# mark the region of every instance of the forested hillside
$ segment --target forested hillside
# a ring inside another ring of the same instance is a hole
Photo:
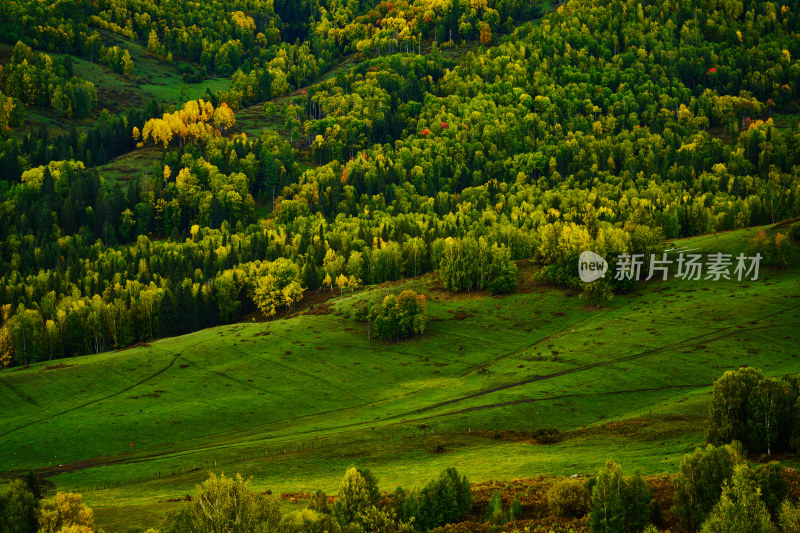
[[[568,271],[577,252],[590,248],[604,255],[656,252],[665,239],[763,224],[800,215],[800,134],[797,114],[800,74],[797,3],[685,0],[673,3],[572,0],[540,16],[549,5],[511,1],[311,4],[212,1],[184,11],[174,2],[57,2],[51,10],[38,1],[3,2],[0,18],[9,53],[0,71],[4,132],[0,156],[3,308],[2,359],[4,365],[103,351],[235,320],[257,308],[252,295],[276,258],[289,258],[301,288],[352,288],[437,270],[448,289],[492,288],[506,292],[511,260],[531,258],[550,266],[543,275],[561,283],[577,283]],[[231,76],[228,90],[208,91],[202,100],[151,105],[120,114],[105,113],[94,83],[74,76],[71,54],[135,80],[139,55],[175,65],[188,83],[213,75]],[[130,157],[142,150],[155,156],[152,163],[124,180],[105,177],[101,165],[113,156]],[[258,137],[237,133],[236,113],[270,98],[263,111],[264,132]],[[38,116],[36,132],[26,127],[26,116]],[[292,307],[293,298],[272,307]],[[611,290],[630,289],[612,281]]]

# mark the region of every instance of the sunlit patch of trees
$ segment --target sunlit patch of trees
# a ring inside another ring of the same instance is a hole
[[[427,301],[426,296],[407,289],[398,295],[390,294],[386,295],[382,300],[370,303],[362,302],[355,312],[355,318],[368,324],[368,336],[391,341],[396,341],[423,334],[427,323]]]
[[[224,134],[235,122],[235,114],[224,101],[215,108],[210,102],[200,99],[187,101],[180,109],[170,113],[164,113],[161,118],[153,118],[147,121],[141,131],[138,127],[134,127],[132,133],[134,140],[138,141],[141,135],[140,147],[149,143],[160,144],[166,149],[173,139],[177,139],[182,147],[187,142],[204,140],[215,133]]]

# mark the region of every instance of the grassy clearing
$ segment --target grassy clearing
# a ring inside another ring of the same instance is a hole
[[[181,105],[185,100],[203,97],[207,91],[225,90],[230,88],[230,78],[209,78],[200,83],[186,84],[178,72],[178,62],[170,63],[150,53],[141,44],[109,32],[103,32],[104,43],[108,46],[119,45],[129,50],[136,66],[130,78],[116,73],[104,66],[76,56],[72,56],[73,70],[75,75],[94,83],[98,97],[98,112],[106,109],[113,114],[127,112],[132,108],[144,109],[151,101],[156,101],[160,106]],[[27,130],[35,130],[43,124],[47,126],[52,136],[67,132],[73,121],[80,130],[93,124],[96,117],[79,120],[58,120],[53,110],[27,107]],[[14,45],[0,43],[0,63],[10,59]],[[64,54],[47,52],[56,61],[60,61]]]
[[[764,270],[758,282],[669,281],[644,284],[633,294],[617,296],[605,309],[595,310],[567,291],[527,281],[519,293],[495,298],[481,292],[450,295],[438,289],[432,275],[332,298],[329,314],[303,314],[271,322],[233,324],[122,351],[37,365],[0,374],[0,404],[9,407],[0,423],[0,450],[6,472],[46,468],[59,488],[79,488],[98,513],[98,523],[112,532],[128,525],[152,526],[172,503],[158,503],[184,495],[211,470],[251,474],[257,487],[280,492],[335,490],[345,468],[355,463],[377,471],[384,489],[423,482],[451,464],[475,481],[593,472],[609,457],[648,474],[675,471],[683,453],[702,443],[711,382],[726,369],[750,363],[773,377],[800,370],[795,333],[800,321],[800,270]],[[363,327],[348,316],[358,301],[409,288],[429,294],[429,327],[422,339],[393,344],[368,340]],[[710,251],[739,252],[757,228],[688,239],[675,244]],[[531,429],[551,426],[568,433],[559,444],[537,445],[528,438]],[[520,277],[528,277],[533,267],[523,264]]]
[[[190,84],[184,83],[177,69],[179,62],[168,63],[164,59],[150,53],[142,44],[112,33],[102,31],[103,38],[108,46],[118,45],[128,50],[135,64],[132,76],[132,85],[128,93],[119,93],[115,91],[111,91],[118,99],[137,98],[142,101],[136,107],[143,107],[152,100],[162,105],[173,105],[178,106],[187,100],[201,97],[206,94],[207,88],[212,93],[217,90],[230,88],[230,80],[226,78],[210,78],[200,83]],[[99,92],[107,82],[107,71],[97,78],[86,78],[95,83]],[[126,108],[133,107],[126,103]]]
[[[132,178],[149,175],[152,169],[154,164],[162,162],[163,150],[157,146],[151,146],[134,151],[117,157],[105,164],[97,167],[99,174],[104,178],[113,184],[118,183],[125,187]]]

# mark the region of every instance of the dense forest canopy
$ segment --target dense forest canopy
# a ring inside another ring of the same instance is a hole
[[[585,248],[606,255],[655,252],[666,239],[768,223],[800,215],[800,130],[796,116],[800,94],[800,7],[796,1],[682,0],[678,2],[571,0],[544,14],[546,5],[525,0],[428,0],[388,2],[267,2],[232,0],[193,3],[135,0],[88,2],[26,0],[0,3],[0,33],[13,50],[0,69],[0,260],[2,319],[0,365],[25,364],[44,359],[102,351],[235,320],[259,307],[253,297],[278,258],[292,261],[290,286],[315,289],[378,283],[438,270],[447,289],[511,290],[512,259],[532,258],[546,265],[543,277],[575,285],[574,258]],[[123,77],[137,77],[134,45],[163,62],[179,62],[186,83],[230,75],[230,88],[170,107],[155,103],[117,115],[102,110],[95,85],[75,75],[70,56],[99,63]],[[159,161],[122,184],[97,169],[111,157],[156,149]],[[255,137],[237,131],[237,113],[269,100],[262,119],[274,125]],[[65,133],[25,127],[31,113],[51,113]]]

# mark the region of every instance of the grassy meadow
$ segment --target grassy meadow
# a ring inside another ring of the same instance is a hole
[[[800,369],[793,333],[800,323],[800,270],[762,269],[758,281],[671,281],[644,283],[633,293],[618,296],[598,310],[570,291],[534,280],[537,265],[521,262],[518,292],[498,298],[481,291],[451,294],[441,289],[434,274],[338,295],[271,322],[242,322],[118,351],[13,369],[0,374],[0,405],[8,406],[0,423],[0,454],[5,474],[33,469],[44,471],[60,490],[78,490],[96,511],[98,524],[110,531],[156,525],[168,509],[212,471],[252,475],[256,488],[304,494],[318,488],[334,493],[345,469],[354,464],[375,470],[383,489],[420,484],[452,464],[474,481],[592,473],[610,457],[628,469],[652,473],[676,472],[682,454],[702,444],[711,384],[723,371],[746,364],[762,368],[767,376],[778,376]],[[428,295],[428,328],[422,338],[394,344],[369,339],[365,327],[350,316],[360,301],[409,288]],[[677,241],[675,245],[705,251],[739,253],[759,227]],[[530,439],[531,430],[556,426],[564,435],[559,443],[542,445]]]

